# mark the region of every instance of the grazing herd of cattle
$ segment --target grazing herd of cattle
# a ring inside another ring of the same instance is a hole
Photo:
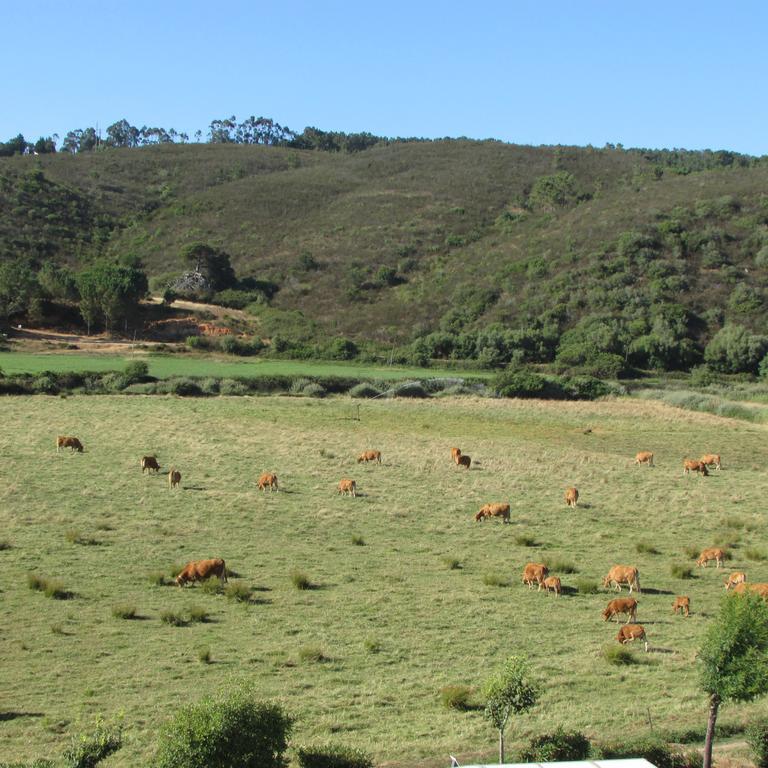
[[[622,645],[641,639],[647,653],[648,643],[644,627],[636,623],[638,601],[631,596],[612,599],[601,613],[605,622],[626,614],[627,622],[621,628],[616,638]],[[175,579],[179,586],[216,577],[223,583],[227,581],[225,560],[219,558],[189,562]],[[527,563],[523,568],[522,582],[531,590],[535,585],[539,591],[552,592],[557,597],[562,593],[562,582],[558,576],[550,574],[545,563]],[[614,565],[603,580],[603,587],[620,591],[623,584],[627,586],[631,595],[633,590],[641,594],[638,569],[634,566]],[[726,591],[733,589],[735,593],[753,592],[768,601],[768,583],[747,584],[745,572],[730,573],[725,582]],[[698,460],[683,459],[683,474],[694,472],[707,477],[709,466],[722,469],[720,454],[706,454]],[[495,516],[508,525],[510,521],[510,503],[487,503],[473,516],[476,523]],[[705,567],[714,560],[717,568],[721,568],[726,555],[722,548],[712,547],[703,550],[696,562],[698,566]],[[67,447],[82,454],[84,449],[80,439],[70,436],[58,436],[56,442],[57,452]],[[266,471],[259,477],[257,485],[260,490],[278,491],[278,475]],[[688,617],[690,613],[690,597],[677,595],[672,606],[674,614]],[[355,480],[345,478],[338,483],[338,494],[354,497],[358,494]],[[455,447],[450,449],[452,459],[458,467],[471,468],[471,458]],[[381,463],[381,451],[368,449],[359,455],[357,463]],[[159,473],[160,469],[156,456],[143,456],[140,462],[142,471]],[[643,450],[635,455],[635,464],[654,466],[654,453]],[[565,504],[571,508],[577,508],[579,493],[574,486],[565,490]],[[168,474],[169,488],[180,487],[181,473],[172,467]]]

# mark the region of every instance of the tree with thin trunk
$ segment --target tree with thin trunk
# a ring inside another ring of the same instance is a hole
[[[750,701],[768,691],[768,606],[759,596],[747,593],[724,597],[719,616],[709,628],[698,657],[702,665],[701,687],[709,695],[709,714],[705,742],[703,768],[711,768],[713,742],[716,722],[720,705],[728,701]]]
[[[539,692],[537,685],[529,679],[527,659],[521,656],[510,656],[499,671],[486,682],[484,689],[486,700],[485,714],[499,732],[499,763],[504,763],[504,734],[509,718],[513,714],[520,714],[530,709],[537,703]]]

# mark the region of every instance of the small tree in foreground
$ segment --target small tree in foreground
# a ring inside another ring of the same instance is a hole
[[[538,698],[538,689],[535,683],[528,679],[528,664],[524,656],[510,656],[499,671],[486,682],[484,689],[486,700],[485,714],[499,732],[499,763],[504,763],[504,734],[510,715],[523,713],[535,705]]]
[[[745,594],[724,598],[719,616],[709,628],[699,655],[702,666],[701,686],[709,696],[709,716],[706,733],[703,768],[711,768],[714,732],[720,704],[726,701],[749,701],[768,692],[768,606],[757,595]]]
[[[282,768],[285,764],[284,755],[292,722],[279,705],[257,701],[247,689],[242,688],[229,695],[219,698],[206,698],[198,703],[182,708],[161,732],[160,743],[155,764],[156,768],[233,768]]]

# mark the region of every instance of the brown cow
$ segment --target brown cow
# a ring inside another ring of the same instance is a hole
[[[534,582],[538,584],[540,590],[544,580],[548,575],[548,569],[545,564],[535,563],[527,563],[524,568],[522,580],[529,588],[533,587]]]
[[[676,597],[673,603],[673,613],[676,614],[679,612],[686,617],[688,617],[690,612],[690,598],[687,596],[676,596]]]
[[[748,583],[744,582],[736,586],[733,591],[734,594],[739,594],[752,593],[757,594],[766,601],[768,601],[768,583]]]
[[[377,450],[371,450],[361,453],[357,460],[358,464],[363,462],[367,463],[372,461],[381,464],[381,452]]]
[[[142,475],[146,471],[150,473],[154,470],[157,473],[160,469],[159,465],[155,456],[143,456],[140,462],[142,471]]]
[[[179,487],[181,479],[181,473],[173,468],[170,469],[168,476],[169,488]]]
[[[610,601],[602,613],[604,621],[611,619],[615,616],[617,621],[619,614],[627,614],[627,619],[626,624],[636,621],[637,600],[628,596],[627,598],[617,598]]]
[[[542,584],[545,588],[548,595],[551,589],[556,596],[560,596],[562,590],[561,581],[559,577],[555,576],[550,576],[545,578],[539,588],[541,588]]]
[[[219,558],[189,562],[176,578],[176,584],[180,587],[189,582],[204,581],[214,576],[218,577],[223,584],[227,582],[226,568],[225,561]]]
[[[603,581],[603,586],[607,588],[612,585],[619,591],[621,591],[621,584],[626,583],[629,587],[630,595],[634,587],[640,594],[639,576],[638,569],[633,566],[616,565],[612,567]]]
[[[462,466],[469,471],[471,463],[471,457],[467,455],[461,454],[456,458],[456,462],[458,466]]]
[[[643,451],[637,453],[635,457],[635,463],[638,465],[645,463],[649,466],[653,466],[654,453],[647,451]]]
[[[727,578],[724,583],[726,592],[732,588],[747,581],[746,573],[742,572],[732,572]]]
[[[620,644],[625,645],[636,640],[643,640],[646,653],[648,650],[648,644],[646,634],[643,626],[638,624],[627,624],[620,628],[619,632],[616,638]]]
[[[73,453],[76,451],[82,453],[84,449],[82,444],[78,438],[69,436],[57,436],[56,446],[57,448],[57,453],[59,453],[62,447],[69,447]]]
[[[452,458],[457,465],[458,463],[458,459],[461,455],[461,451],[458,447],[455,447],[451,448],[451,454]]]
[[[721,470],[721,458],[719,454],[705,454],[699,459],[700,463],[706,466],[714,466],[716,470]]]
[[[278,491],[278,481],[277,474],[266,472],[261,474],[258,481],[258,488],[263,491],[266,491],[268,487],[270,491]]]
[[[475,515],[475,521],[481,521],[485,518],[498,517],[502,518],[504,523],[509,524],[510,522],[510,505],[502,503],[490,503],[483,506]]]
[[[342,495],[348,494],[353,497],[356,497],[356,482],[351,479],[342,479],[338,485],[338,493]]]
[[[692,472],[699,473],[703,476],[708,476],[707,466],[701,462],[696,460],[684,459],[683,464],[684,468],[683,473],[684,475]]]
[[[567,505],[572,508],[576,508],[579,496],[578,490],[574,487],[569,487],[565,492],[565,501]]]
[[[706,567],[708,562],[712,560],[716,560],[716,567],[718,568],[722,567],[722,563],[725,558],[725,553],[723,549],[715,547],[707,548],[702,551],[696,562],[697,566]]]

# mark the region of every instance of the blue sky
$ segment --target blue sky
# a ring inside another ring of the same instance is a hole
[[[213,118],[267,116],[299,132],[305,126],[397,136],[496,138],[513,143],[641,146],[724,149],[768,155],[767,54],[768,2],[685,0],[622,2],[616,0],[444,2],[390,0],[385,3],[293,0],[289,3],[136,0],[126,3],[40,0],[34,4],[2,0],[3,43],[0,49],[0,141],[22,132],[27,139],[97,124],[102,128],[124,117],[134,124],[204,132]]]

